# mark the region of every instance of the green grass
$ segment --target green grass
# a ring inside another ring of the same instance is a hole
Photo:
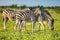
[[[40,32],[37,31],[38,29],[37,25],[38,27],[38,23],[37,21],[34,31],[33,35],[31,32],[32,26],[31,28],[31,23],[26,23],[27,29],[26,33],[25,31],[24,33],[24,27],[22,27],[22,32],[20,32],[22,33],[18,32],[18,29],[15,33],[14,31],[14,27],[15,23],[14,21],[8,21],[7,26],[7,30],[4,30],[3,27],[2,14],[0,12],[0,40],[60,40],[60,13],[58,14],[53,10],[52,9],[50,10],[49,11],[54,19],[55,20],[54,23],[54,30],[52,31],[50,30],[48,25],[47,24],[46,22],[45,25],[46,31],[43,31],[42,27],[44,26],[41,26],[40,31]]]

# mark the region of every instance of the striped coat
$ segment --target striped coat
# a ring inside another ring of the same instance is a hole
[[[37,16],[34,14],[33,10],[32,10],[28,8],[25,10],[24,9],[20,11],[16,14],[16,26],[17,24],[21,25],[17,27],[19,27],[19,31],[21,31],[22,28],[21,27],[22,24],[21,23],[23,22],[25,28],[24,28],[26,31],[26,22],[28,18],[30,22],[31,20],[32,24],[32,32],[33,32],[35,24],[37,20]]]
[[[17,12],[11,9],[5,9],[7,10],[3,10],[2,16],[3,16],[4,25],[4,29],[6,29],[6,24],[8,20],[15,20],[16,18],[16,14]]]

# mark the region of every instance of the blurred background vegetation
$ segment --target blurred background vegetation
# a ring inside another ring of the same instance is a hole
[[[36,6],[28,6],[24,5],[20,6],[17,6],[17,4],[11,4],[13,5],[4,6],[0,6],[0,12],[2,12],[4,8],[5,9],[10,9],[8,8],[13,9],[23,9],[27,7],[32,7],[33,9],[39,6],[40,5]],[[43,8],[48,10],[49,9],[55,9],[53,10],[57,13],[59,13],[60,9],[60,6],[44,6],[46,7],[42,6]]]

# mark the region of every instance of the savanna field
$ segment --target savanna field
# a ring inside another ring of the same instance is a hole
[[[8,21],[7,24],[7,30],[5,30],[4,31],[3,26],[2,13],[0,13],[0,40],[60,40],[60,12],[57,11],[53,9],[45,9],[48,10],[50,14],[51,14],[54,19],[54,30],[52,31],[50,30],[48,25],[47,22],[44,21],[45,26],[46,30],[44,32],[42,28],[43,26],[40,27],[40,31],[38,33],[37,29],[38,31],[38,21],[36,24],[34,29],[34,33],[32,35],[31,29],[32,29],[31,25],[32,26],[31,22],[27,22],[26,24],[27,28],[27,30],[28,31],[24,32],[24,27],[22,27],[22,32],[18,32],[18,27],[16,32],[14,32],[14,29],[15,21]]]

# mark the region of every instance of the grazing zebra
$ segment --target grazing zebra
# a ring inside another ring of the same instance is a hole
[[[41,24],[45,27],[43,22],[44,20],[48,22],[48,26],[49,25],[51,30],[54,30],[54,20],[50,14],[47,10],[43,10],[41,7],[37,7],[39,8],[35,9],[35,13],[38,14],[38,12],[42,12],[39,14],[42,16],[38,17],[39,26],[37,27],[40,28],[40,24]]]
[[[40,31],[40,25],[44,26],[43,27],[43,30],[45,30],[45,26],[43,22],[42,16],[41,13],[42,15],[40,8],[41,7],[38,7],[34,9],[34,13],[37,17],[38,23],[38,31]]]
[[[6,29],[6,24],[8,20],[15,20],[16,18],[15,14],[16,16],[16,11],[9,9],[5,9],[7,10],[3,10],[2,16],[3,16],[4,25],[4,29]]]

